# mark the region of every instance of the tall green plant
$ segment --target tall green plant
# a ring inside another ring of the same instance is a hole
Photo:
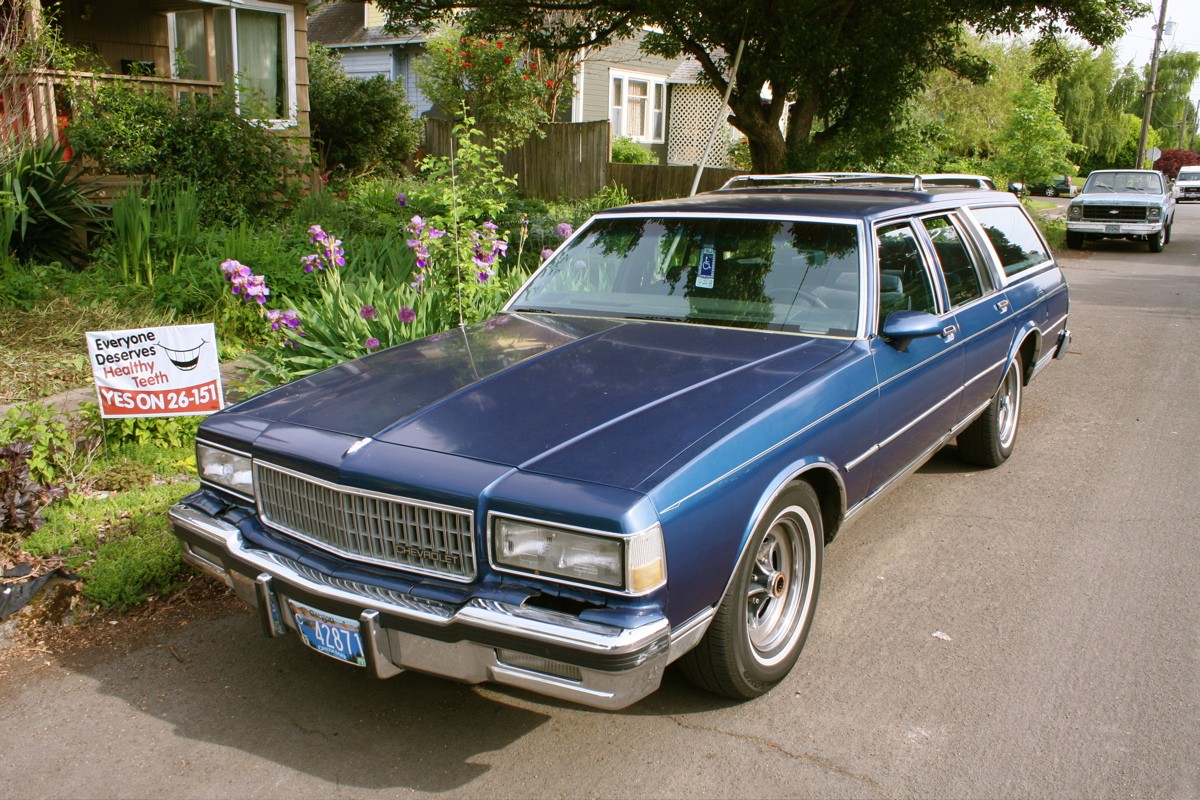
[[[152,286],[154,282],[153,258],[151,251],[151,233],[153,221],[150,201],[143,197],[140,187],[132,186],[117,196],[112,208],[110,229],[116,247],[122,281],[127,284]]]
[[[0,196],[10,197],[0,218],[5,227],[0,242],[7,240],[6,249],[19,259],[29,261],[79,263],[85,254],[87,234],[97,228],[98,210],[93,198],[95,187],[81,181],[69,161],[64,160],[64,147],[60,144],[48,141],[22,153],[0,173]]]

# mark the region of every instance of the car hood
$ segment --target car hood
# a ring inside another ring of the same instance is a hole
[[[684,449],[717,430],[731,418],[850,346],[850,341],[767,332],[664,323],[540,315],[502,315],[486,322],[413,342],[346,363],[243,402],[225,413],[370,439],[370,448],[386,443],[464,457],[533,472],[631,489]]]
[[[1166,202],[1166,196],[1155,194],[1143,194],[1124,192],[1087,192],[1076,196],[1074,202],[1111,205],[1160,205]]]

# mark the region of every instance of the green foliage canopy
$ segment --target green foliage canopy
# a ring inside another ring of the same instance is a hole
[[[800,168],[816,160],[819,149],[843,134],[888,130],[902,118],[906,101],[924,88],[926,74],[942,66],[979,83],[991,72],[988,64],[964,50],[965,25],[985,34],[1036,31],[1042,51],[1050,52],[1067,31],[1096,46],[1111,43],[1123,33],[1127,21],[1147,11],[1140,0],[889,0],[872,3],[848,0],[736,0],[481,0],[467,4],[456,0],[378,0],[393,29],[431,26],[449,11],[472,8],[465,21],[470,31],[519,34],[536,47],[565,49],[630,37],[651,25],[662,34],[647,34],[643,48],[666,57],[694,56],[711,85],[723,93],[739,40],[746,44],[730,105],[730,122],[747,137],[755,170],[780,171],[786,161]],[[545,17],[551,10],[587,12],[576,22],[569,15],[556,22]],[[786,141],[779,125],[785,112],[789,114]],[[763,102],[762,89],[770,86],[770,101]]]

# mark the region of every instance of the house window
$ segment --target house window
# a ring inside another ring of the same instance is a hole
[[[293,12],[290,6],[256,0],[244,0],[235,7],[226,6],[169,13],[172,51],[175,55],[173,73],[177,78],[220,81],[234,89],[239,113],[279,125],[295,120],[295,80],[293,30]],[[213,41],[213,52],[209,52],[208,41]]]
[[[611,97],[611,120],[614,136],[624,136],[640,142],[664,142],[664,137],[666,85],[661,76],[614,73],[612,74]]]

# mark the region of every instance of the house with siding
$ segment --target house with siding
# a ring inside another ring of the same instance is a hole
[[[570,109],[570,122],[611,121],[612,136],[629,138],[655,153],[663,164],[668,161],[668,145],[673,127],[669,78],[685,61],[643,54],[639,48],[640,36],[583,52]],[[403,83],[408,101],[419,117],[435,112],[418,87],[413,62],[423,51],[426,40],[421,34],[391,35],[384,32],[385,18],[371,0],[325,0],[310,13],[308,28],[310,38],[340,53],[347,74],[368,77],[381,73]]]
[[[54,25],[62,41],[85,52],[86,71],[74,73],[36,69],[15,83],[0,101],[0,130],[36,141],[58,137],[68,115],[62,100],[62,86],[67,80],[133,80],[187,102],[192,95],[232,91],[242,113],[294,140],[300,149],[308,147],[307,24],[306,0],[60,0],[30,3],[18,25]],[[57,13],[44,13],[53,6]]]

